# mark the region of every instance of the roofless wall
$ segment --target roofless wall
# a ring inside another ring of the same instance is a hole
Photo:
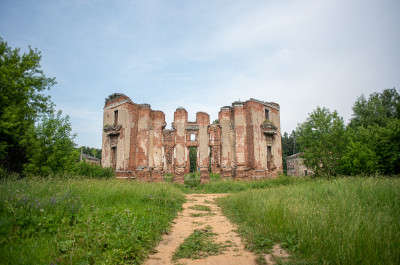
[[[280,119],[279,105],[272,102],[266,102],[254,99],[233,102],[231,106],[222,107],[219,113],[219,124],[210,124],[210,116],[204,112],[197,112],[195,122],[188,122],[188,112],[183,108],[176,108],[172,129],[166,129],[165,116],[163,112],[152,110],[149,104],[137,104],[124,94],[114,93],[106,99],[103,116],[102,159],[102,166],[115,168],[118,178],[134,178],[152,181],[163,180],[163,174],[174,174],[174,181],[183,182],[183,176],[190,171],[189,149],[196,146],[197,155],[196,162],[196,170],[201,173],[202,181],[208,181],[210,172],[221,174],[222,178],[250,179],[268,177],[274,177],[283,170],[282,161]]]

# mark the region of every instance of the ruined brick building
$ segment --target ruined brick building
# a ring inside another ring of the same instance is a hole
[[[280,120],[279,104],[252,99],[245,101],[236,101],[230,106],[221,107],[218,124],[210,124],[210,116],[204,112],[197,112],[195,122],[188,121],[188,112],[183,108],[176,108],[172,129],[166,129],[165,116],[163,112],[152,110],[149,104],[135,104],[127,95],[114,93],[106,99],[104,110],[102,146],[102,165],[106,167],[110,166],[115,168],[118,177],[132,177],[149,180],[163,180],[163,174],[173,174],[175,181],[182,182],[184,174],[189,173],[190,168],[189,147],[196,147],[197,151],[196,165],[201,174],[202,180],[207,180],[210,172],[221,174],[222,178],[229,177],[247,179],[276,176],[283,169],[282,162]]]

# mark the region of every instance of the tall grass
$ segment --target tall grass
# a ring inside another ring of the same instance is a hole
[[[177,187],[186,193],[235,193],[251,189],[261,189],[274,187],[278,186],[296,184],[294,183],[311,181],[311,179],[307,178],[290,177],[286,176],[281,176],[275,179],[270,178],[251,181],[245,181],[230,179],[213,179],[212,181],[201,184],[199,180],[197,185],[182,185],[176,184],[176,188]]]
[[[172,220],[180,209],[184,198],[181,192],[171,185],[166,184],[144,183],[110,180],[39,179],[39,180],[6,181],[0,182],[0,251],[1,263],[14,264],[139,264],[148,254],[160,238],[161,234],[166,232]]]
[[[345,178],[330,181],[320,180],[309,182],[300,182],[295,185],[277,187],[261,190],[252,190],[221,198],[219,202],[225,214],[240,225],[240,231],[245,234],[251,249],[258,251],[267,251],[275,242],[280,242],[293,253],[291,263],[330,264],[400,264],[400,180],[383,178]]]

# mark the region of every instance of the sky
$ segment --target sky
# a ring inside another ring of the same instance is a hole
[[[179,0],[116,0],[112,1],[78,0],[0,0],[0,36],[11,47],[27,51],[28,45],[41,51],[41,65],[47,77],[56,77],[57,84],[48,92],[56,106],[69,116],[78,146],[101,147],[103,109],[106,97],[113,93],[123,93],[136,103],[149,103],[153,110],[163,110],[169,129],[176,109],[183,106],[188,112],[190,121],[195,121],[196,112],[204,111],[210,114],[211,121],[217,119],[220,108],[238,100],[254,98],[268,102],[275,102],[280,105],[281,131],[289,133],[302,123],[317,106],[337,110],[347,124],[352,114],[352,106],[361,94],[367,95],[387,88],[400,87],[400,0],[205,0],[199,1]]]

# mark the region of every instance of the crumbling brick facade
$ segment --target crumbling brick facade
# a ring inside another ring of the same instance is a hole
[[[209,177],[209,172],[220,173],[223,178],[228,177],[242,179],[250,179],[264,177],[273,177],[283,170],[282,161],[279,104],[260,101],[255,99],[234,102],[231,106],[222,107],[219,113],[219,124],[210,124],[210,118],[208,114],[203,112],[196,113],[196,122],[188,122],[188,112],[183,108],[179,108],[175,111],[172,129],[166,129],[165,116],[162,111],[152,111],[149,104],[135,104],[126,96],[122,94],[112,94],[106,100],[103,119],[102,165],[106,167],[115,167],[118,177],[123,178],[130,177],[152,181],[162,180],[164,174],[174,174],[174,181],[183,182],[183,175],[190,172],[189,147],[196,147],[197,151],[196,168],[200,173],[203,181],[207,181]]]

